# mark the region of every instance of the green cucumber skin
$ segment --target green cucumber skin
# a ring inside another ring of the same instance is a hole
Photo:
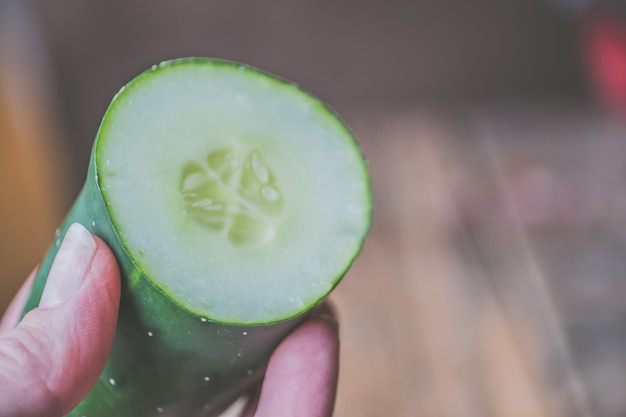
[[[133,263],[120,242],[105,207],[96,178],[94,145],[87,180],[83,189],[59,231],[56,242],[52,245],[38,271],[24,313],[37,307],[54,257],[69,225],[77,221],[103,239],[112,249],[119,263],[122,276],[122,293],[115,341],[105,369],[93,390],[68,416],[91,417],[117,416],[126,417],[158,416],[162,412],[180,415],[215,416],[262,377],[269,356],[278,342],[305,318],[306,314],[278,323],[259,326],[242,326],[206,321],[189,313],[166,296],[149,281]]]

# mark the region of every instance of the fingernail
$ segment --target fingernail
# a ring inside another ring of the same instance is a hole
[[[77,291],[84,279],[96,249],[96,243],[90,233],[85,227],[78,223],[73,223],[68,229],[56,255],[49,273],[46,283],[39,305],[42,308],[53,308],[58,306],[67,300],[73,293]]]

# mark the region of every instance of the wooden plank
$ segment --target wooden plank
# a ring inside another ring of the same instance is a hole
[[[371,129],[385,138],[365,143],[366,154],[370,156],[375,196],[375,215],[371,237],[360,259],[338,291],[337,298],[342,318],[342,364],[337,416],[381,416],[465,416],[484,415],[479,399],[480,391],[473,378],[472,325],[465,321],[468,305],[449,240],[450,217],[454,208],[447,182],[447,147],[445,135],[425,119],[398,118]]]
[[[532,385],[520,386],[518,392],[525,392],[527,397],[531,395],[542,405],[543,415],[556,415],[590,417],[592,413],[586,391],[582,384],[581,377],[574,365],[561,320],[557,312],[544,274],[519,218],[519,213],[512,204],[511,188],[503,167],[504,156],[499,148],[507,143],[496,143],[485,125],[481,123],[479,148],[482,153],[480,160],[486,176],[482,177],[490,188],[491,206],[498,208],[493,212],[500,220],[497,234],[482,233],[473,222],[464,222],[464,230],[472,246],[475,261],[481,265],[486,283],[491,289],[491,297],[497,305],[509,328],[508,335],[515,343],[520,363],[526,368],[526,378]],[[503,395],[496,396],[492,391],[492,397],[500,399]],[[509,415],[515,411],[510,409],[504,414]],[[506,337],[503,351],[507,352]],[[540,410],[534,410],[535,416]]]

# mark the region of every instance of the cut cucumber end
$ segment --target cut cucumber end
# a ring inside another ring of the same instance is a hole
[[[210,320],[243,325],[265,324],[285,320],[307,311],[331,291],[357,256],[369,227],[371,212],[370,182],[362,152],[347,126],[324,104],[294,85],[253,68],[230,62],[198,58],[165,62],[140,75],[117,94],[103,118],[95,143],[95,164],[97,180],[115,231],[131,259],[152,284],[187,311]]]

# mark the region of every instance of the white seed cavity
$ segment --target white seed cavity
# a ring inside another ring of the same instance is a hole
[[[205,376],[204,379],[204,381],[209,382],[210,381],[210,377],[209,376]]]
[[[109,380],[110,385],[115,386],[116,384],[116,383],[115,379],[111,378]]]
[[[163,408],[161,407],[157,407],[157,412],[159,413],[163,413]]]
[[[147,335],[150,337],[153,337],[153,332],[149,331],[148,331]]]
[[[210,210],[214,209],[213,206],[213,200],[209,198],[205,198],[192,203],[192,207],[205,209],[206,210]],[[214,205],[216,206],[219,206],[219,204]]]
[[[91,222],[92,227],[95,227],[96,223],[95,224],[95,220]]]
[[[201,319],[201,322],[207,322],[207,319],[203,317],[201,317],[200,321]]]
[[[182,187],[184,191],[188,190],[192,190],[203,184],[205,179],[205,175],[200,172],[195,172],[186,176],[183,182]]]
[[[256,177],[258,181],[262,184],[266,184],[269,180],[269,173],[266,167],[262,163],[255,152],[252,156],[252,167]]]
[[[274,202],[278,200],[280,196],[278,192],[275,188],[268,186],[266,186],[262,188],[262,193],[264,198],[269,202]]]
[[[241,334],[244,336],[245,336],[249,333],[246,331],[245,331]]]

